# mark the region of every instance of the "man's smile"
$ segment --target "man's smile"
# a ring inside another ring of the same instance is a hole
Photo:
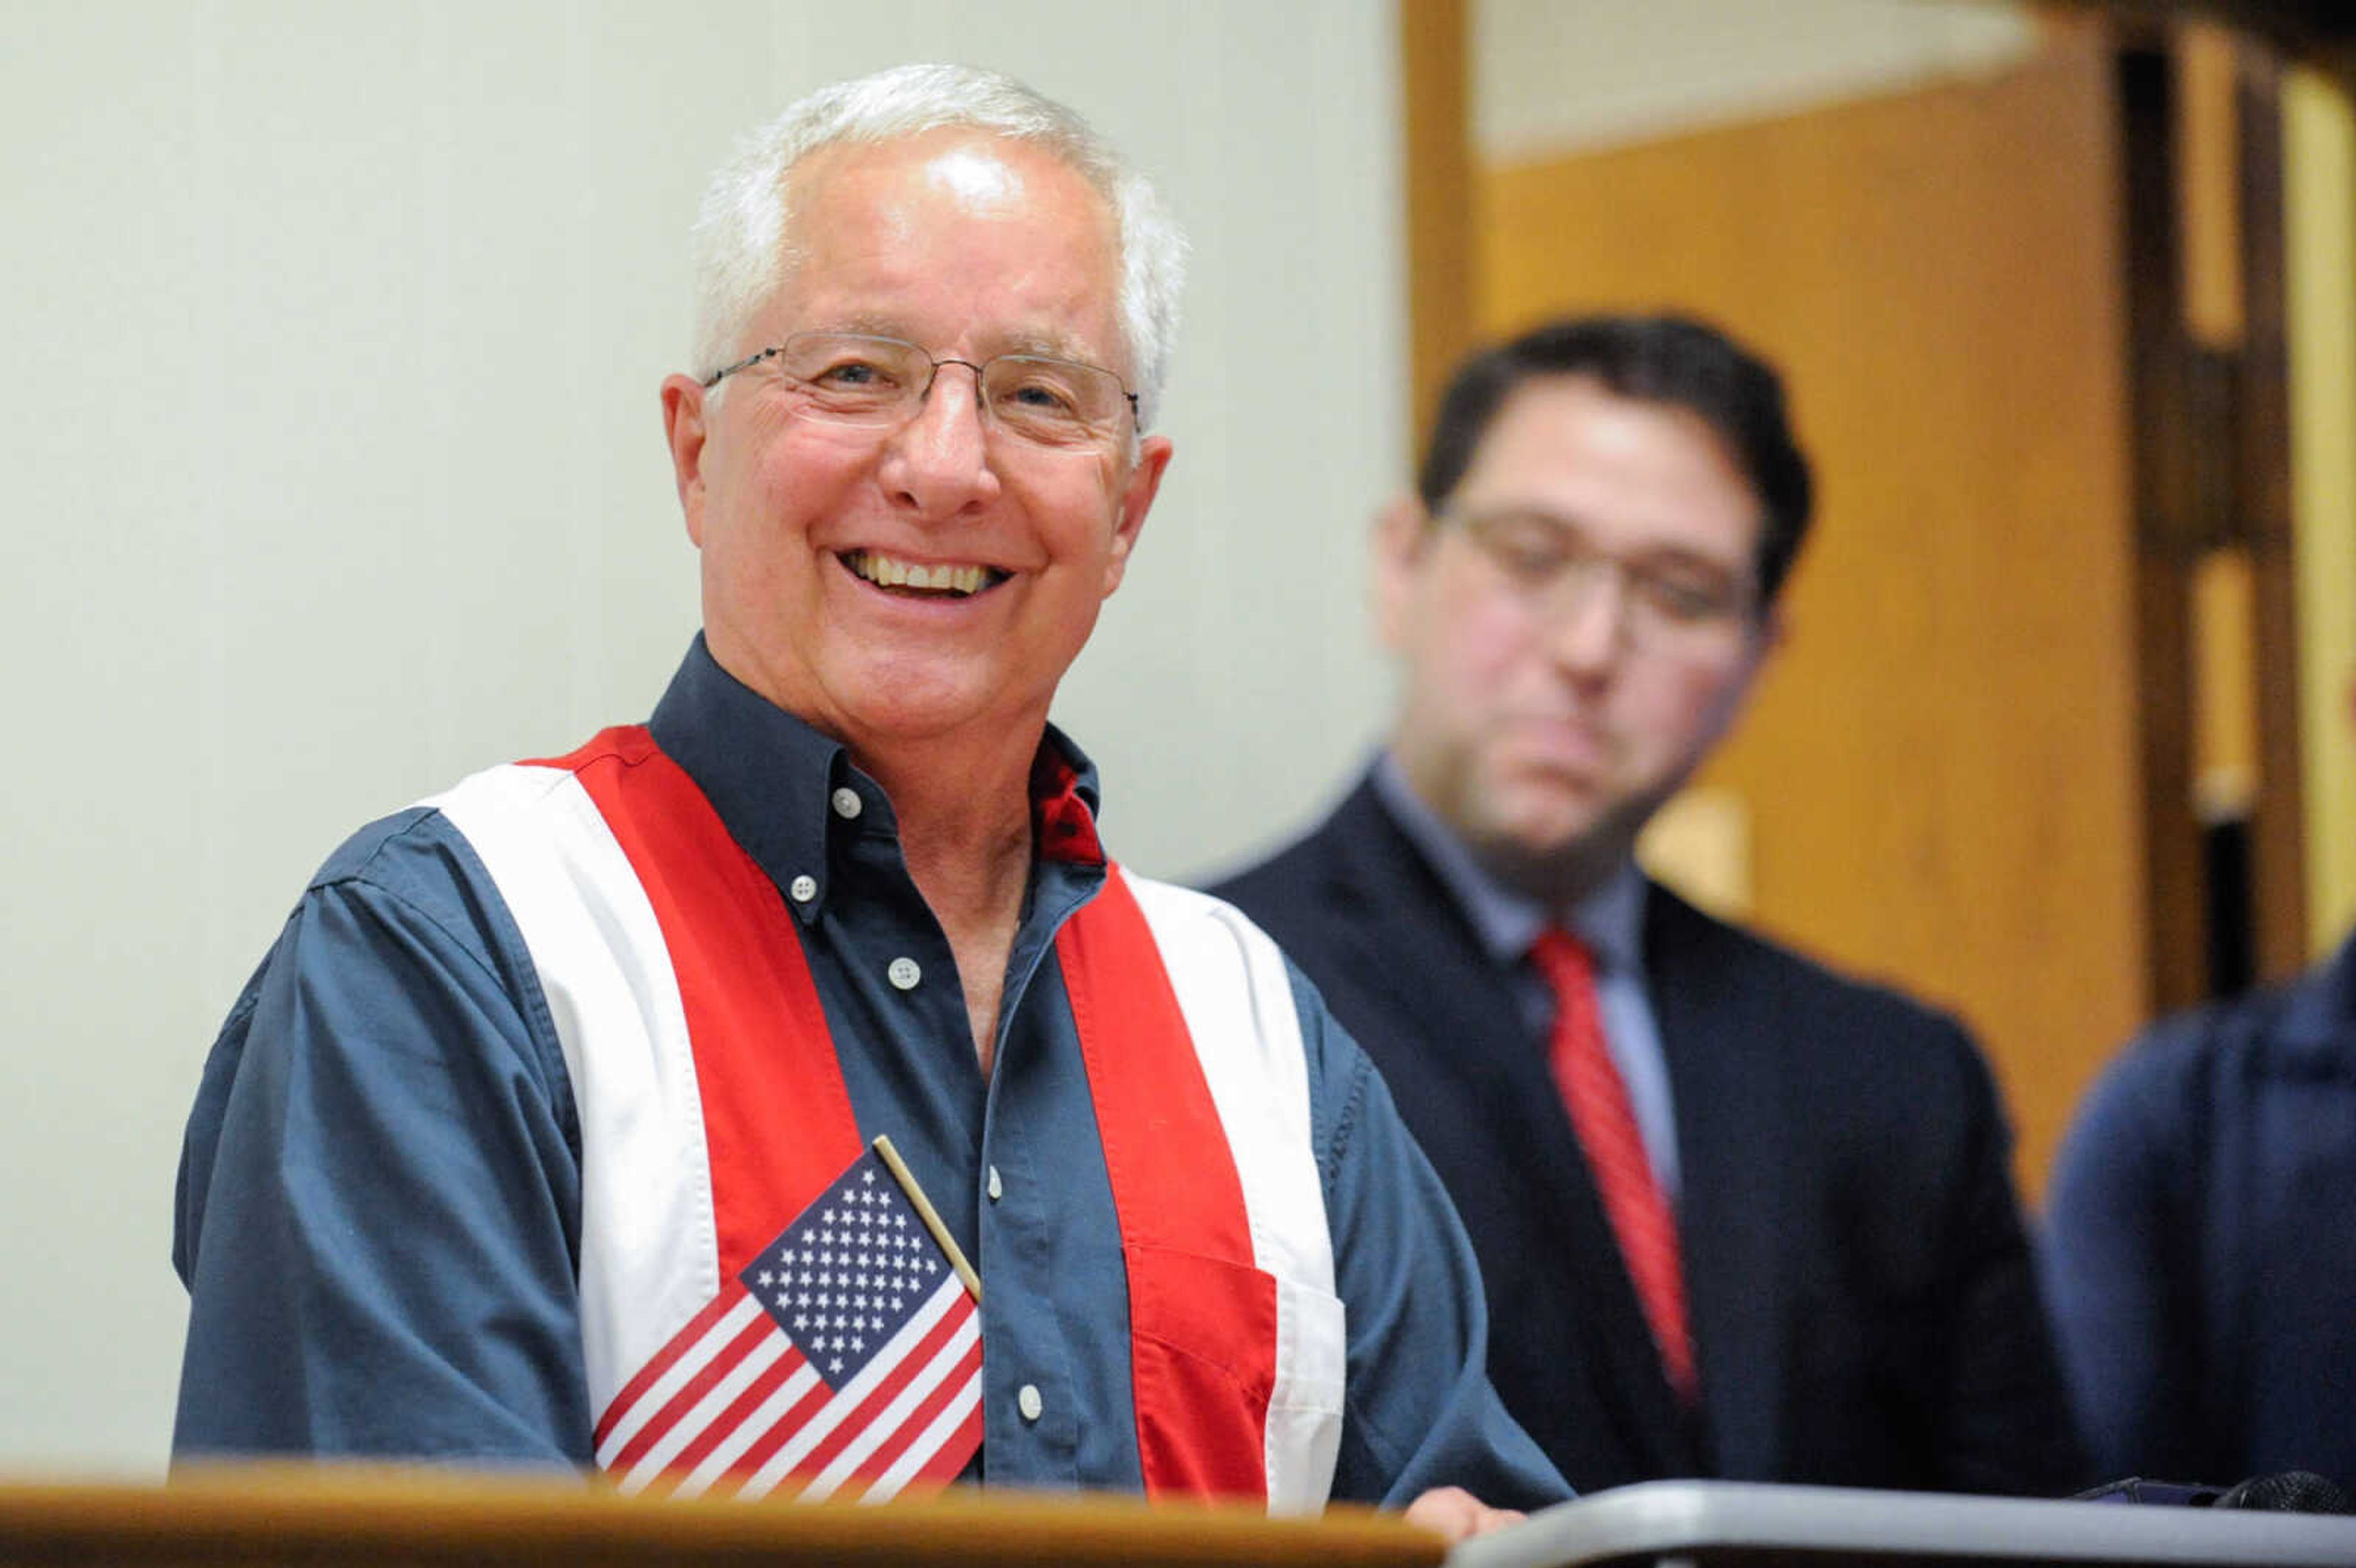
[[[1006,579],[1008,572],[976,563],[952,563],[928,564],[908,561],[866,549],[841,551],[838,557],[851,572],[875,586],[898,592],[961,598],[970,596]]]

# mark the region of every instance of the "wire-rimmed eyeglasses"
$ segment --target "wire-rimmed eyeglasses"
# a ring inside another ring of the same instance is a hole
[[[1133,421],[1139,416],[1139,400],[1113,371],[1081,362],[1030,353],[1000,354],[979,363],[954,357],[937,357],[916,345],[883,336],[805,331],[706,376],[701,384],[709,389],[729,376],[757,366],[770,365],[807,416],[861,426],[891,427],[916,416],[942,367],[955,364],[973,371],[986,421],[1012,435],[1041,445],[1065,446],[1099,442],[1116,435],[1124,402]]]
[[[1757,595],[1749,569],[1674,554],[1659,559],[1628,559],[1598,547],[1567,521],[1534,508],[1505,508],[1442,512],[1435,521],[1460,528],[1519,596],[1551,616],[1566,618],[1577,613],[1598,582],[1616,578],[1622,612],[1620,624],[1632,645],[1647,648],[1689,648],[1719,643],[1748,624]]]

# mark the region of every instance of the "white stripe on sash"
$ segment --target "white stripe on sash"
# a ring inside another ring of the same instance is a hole
[[[571,771],[517,763],[490,769],[423,803],[440,809],[483,860],[526,943],[561,1043],[580,1120],[583,1152],[580,1297],[589,1409],[601,1413],[621,1386],[717,1295],[720,1286],[715,1221],[701,1100],[681,999],[659,923],[635,872],[594,802]]]
[[[1344,1306],[1335,1295],[1332,1242],[1315,1158],[1305,1051],[1288,965],[1275,943],[1232,906],[1195,892],[1124,872],[1159,948],[1229,1144],[1244,1195],[1257,1264],[1277,1281],[1276,1379],[1266,1425],[1266,1469],[1270,1513],[1315,1513],[1330,1495],[1340,1437],[1347,1350]]]

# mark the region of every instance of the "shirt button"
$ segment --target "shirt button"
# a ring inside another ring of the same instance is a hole
[[[918,964],[911,958],[904,955],[894,959],[887,967],[887,977],[891,985],[904,992],[916,988],[922,977],[922,972]]]
[[[788,890],[791,899],[797,902],[808,903],[816,896],[818,885],[814,878],[807,874],[793,877]]]
[[[836,814],[846,820],[858,818],[863,808],[862,798],[854,789],[847,786],[834,788],[831,796],[831,805]]]
[[[1003,1189],[1000,1173],[997,1168],[993,1165],[988,1168],[986,1184],[987,1195],[991,1200],[996,1201],[1001,1198]]]
[[[1018,1392],[1017,1400],[1018,1410],[1025,1423],[1034,1423],[1040,1418],[1044,1408],[1042,1397],[1036,1385],[1025,1383]]]

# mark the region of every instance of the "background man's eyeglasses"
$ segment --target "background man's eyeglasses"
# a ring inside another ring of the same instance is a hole
[[[1033,354],[1000,354],[981,362],[935,357],[917,346],[895,338],[857,334],[811,332],[791,335],[783,344],[755,353],[705,378],[707,389],[734,373],[766,365],[772,368],[805,416],[854,425],[889,428],[917,415],[942,366],[958,365],[974,372],[980,403],[989,424],[1024,441],[1049,446],[1087,444],[1115,436],[1124,403],[1134,421],[1139,400],[1112,371],[1085,363]]]
[[[1467,514],[1443,513],[1436,521],[1460,528],[1521,596],[1551,615],[1566,618],[1577,613],[1595,586],[1610,578],[1618,580],[1623,632],[1633,645],[1654,650],[1713,645],[1740,630],[1751,613],[1755,593],[1747,571],[1682,559],[1633,561],[1598,548],[1562,520],[1537,511],[1507,509]]]

